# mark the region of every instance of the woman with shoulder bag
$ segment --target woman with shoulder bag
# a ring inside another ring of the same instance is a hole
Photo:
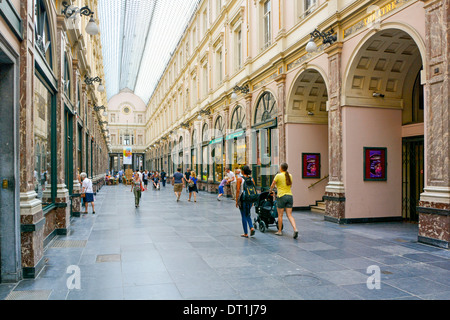
[[[250,229],[250,236],[252,236],[256,233],[252,223],[251,216],[251,208],[253,204],[250,202],[243,201],[242,198],[244,191],[244,184],[246,179],[250,179],[254,182],[251,176],[251,170],[248,166],[244,166],[242,170],[243,176],[242,178],[236,174],[236,196],[235,194],[236,207],[240,210],[244,232],[245,233],[240,236],[248,238],[248,226]]]
[[[190,202],[192,193],[194,193],[194,202],[196,202],[196,194],[198,193],[197,182],[198,180],[195,172],[191,171],[188,182],[189,196],[188,202],[189,200]]]
[[[139,203],[141,194],[141,184],[142,182],[139,174],[136,173],[133,178],[133,182],[131,184],[131,192],[134,192],[135,200],[135,206],[136,208],[139,207]]]

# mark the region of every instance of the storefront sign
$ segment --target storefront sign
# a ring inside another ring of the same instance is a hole
[[[226,136],[226,140],[232,140],[236,138],[238,138],[244,135],[244,131],[241,131],[237,132],[230,134]]]
[[[210,141],[209,143],[210,145],[212,144],[221,143],[223,141],[223,137],[219,137],[221,138],[217,138],[215,139]]]
[[[277,126],[277,118],[276,118],[269,120],[256,125],[252,127],[252,128],[256,130],[261,129],[273,127]]]
[[[375,6],[369,6],[369,8],[376,8],[375,10],[371,10],[371,12],[355,23],[349,27],[343,30],[343,38],[347,37],[352,34],[364,28],[369,27],[373,24],[381,20],[382,17],[394,11],[412,0],[395,0],[389,2],[383,6],[379,7]]]

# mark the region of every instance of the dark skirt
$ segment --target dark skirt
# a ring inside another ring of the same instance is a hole
[[[94,202],[94,194],[92,193],[85,193],[85,197],[84,200],[86,203],[93,202]]]
[[[196,192],[198,193],[197,185],[195,183],[194,186],[190,187],[189,185],[188,189],[190,193],[192,192]]]

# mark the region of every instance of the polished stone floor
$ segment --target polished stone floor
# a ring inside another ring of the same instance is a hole
[[[324,221],[323,216],[307,211],[293,213],[301,236],[296,241],[292,237],[292,228],[286,219],[283,237],[275,236],[276,227],[271,227],[263,233],[257,230],[255,236],[247,239],[240,237],[243,231],[239,212],[230,198],[218,202],[215,195],[202,192],[198,193],[197,202],[188,202],[186,193],[182,194],[181,201],[177,202],[170,185],[159,191],[149,190],[143,193],[140,208],[135,208],[133,195],[127,186],[104,186],[95,199],[96,213],[73,218],[69,235],[55,237],[45,250],[46,265],[36,279],[26,279],[14,284],[0,284],[0,299],[83,300],[87,299],[108,300],[112,299],[207,300],[284,300],[305,299],[309,300],[412,299],[450,299],[450,251],[422,244],[417,242],[417,225],[406,223],[388,223],[340,225]],[[369,289],[368,285],[377,274],[381,277],[380,288]]]

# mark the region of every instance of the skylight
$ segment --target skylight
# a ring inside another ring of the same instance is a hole
[[[98,0],[98,10],[103,56],[107,96],[108,100],[125,88],[130,89],[147,104],[168,62],[196,8],[200,0]]]

